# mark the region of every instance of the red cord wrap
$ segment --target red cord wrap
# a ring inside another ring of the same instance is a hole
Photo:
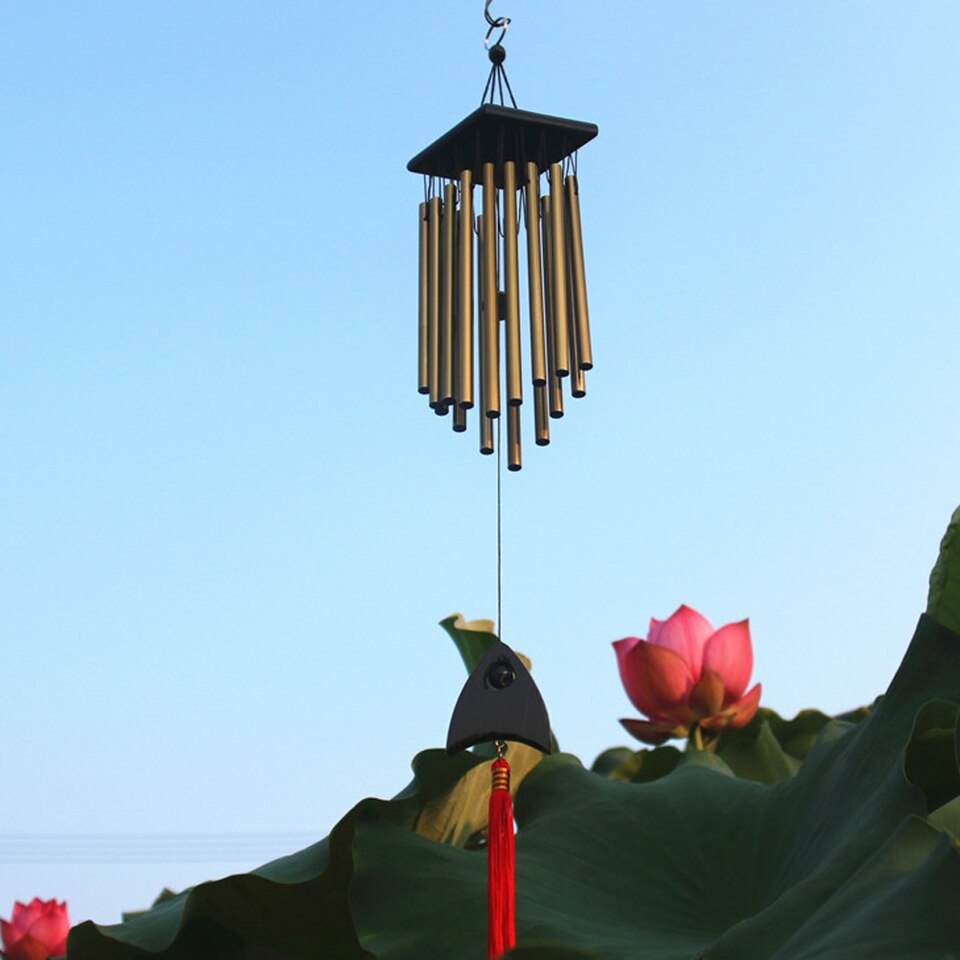
[[[510,791],[510,766],[502,757],[492,761],[492,787],[488,811],[488,960],[496,960],[515,945],[515,845],[512,801]]]

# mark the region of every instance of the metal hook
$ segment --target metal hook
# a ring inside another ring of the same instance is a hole
[[[511,18],[502,16],[495,18],[491,16],[489,9],[493,0],[485,0],[485,6],[484,13],[485,19],[489,26],[485,38],[484,44],[486,49],[490,49],[491,45],[497,46],[501,44],[505,36],[508,27],[511,22]],[[502,30],[499,37],[491,44],[491,38],[496,29]]]

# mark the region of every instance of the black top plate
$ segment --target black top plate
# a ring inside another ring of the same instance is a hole
[[[407,166],[411,172],[451,179],[458,179],[462,170],[471,169],[476,180],[480,177],[482,165],[491,161],[499,167],[504,161],[513,160],[519,165],[532,161],[536,163],[540,172],[546,171],[552,163],[559,162],[596,136],[599,130],[595,124],[534,113],[487,103],[483,105],[411,160]]]

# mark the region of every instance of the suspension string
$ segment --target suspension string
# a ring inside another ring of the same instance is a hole
[[[491,69],[481,99],[481,106],[486,102],[488,93],[490,94],[490,102],[493,104],[494,94],[493,84],[496,71],[496,65],[491,67]]]
[[[497,417],[497,437],[496,441],[497,451],[497,635],[503,642],[502,611],[502,490],[501,486],[502,464],[501,423],[502,417]]]
[[[501,66],[502,79],[505,84],[511,100],[513,108],[517,109],[517,104],[510,84],[505,71]],[[502,99],[502,88],[501,90],[501,101]]]

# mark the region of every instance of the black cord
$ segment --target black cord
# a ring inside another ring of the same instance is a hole
[[[501,484],[502,466],[501,417],[497,417],[497,438],[496,442],[497,448],[497,636],[503,642],[502,614],[502,491]]]
[[[504,68],[501,65],[501,70],[503,81],[506,85],[512,104],[513,108],[517,109],[517,104],[511,87]],[[501,100],[502,98],[502,88],[501,90]]]

